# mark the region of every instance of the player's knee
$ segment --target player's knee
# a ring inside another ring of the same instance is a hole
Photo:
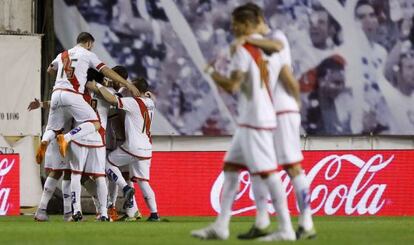
[[[285,171],[286,171],[290,178],[293,178],[297,176],[302,173],[302,168],[300,163],[296,163],[298,164],[294,164],[286,165],[283,167]]]

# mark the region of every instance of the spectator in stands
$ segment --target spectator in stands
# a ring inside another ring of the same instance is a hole
[[[303,110],[306,114],[303,121],[303,127],[308,134],[331,135],[342,135],[351,133],[350,122],[350,110],[345,106],[353,99],[350,90],[345,87],[345,74],[344,70],[345,62],[340,56],[334,55],[322,61],[314,70],[315,76],[314,87],[308,96],[309,104]],[[302,90],[307,88],[302,88]]]

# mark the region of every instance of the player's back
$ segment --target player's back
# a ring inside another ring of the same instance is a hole
[[[87,80],[87,71],[89,68],[93,68],[99,71],[104,65],[98,58],[94,53],[78,45],[70,49],[59,54],[52,63],[53,66],[57,68],[57,74],[54,89],[58,89],[57,88],[69,90],[79,93],[83,94],[85,85]]]
[[[144,157],[148,157],[152,156],[152,143],[150,131],[151,124],[153,117],[155,109],[155,105],[152,99],[144,97],[128,97],[124,98],[118,98],[121,103],[117,106],[126,111],[125,116],[125,135],[126,139],[122,147],[123,149],[136,156]]]
[[[299,111],[299,107],[294,97],[289,94],[286,90],[281,81],[277,81],[280,73],[284,65],[291,67],[292,62],[291,58],[290,47],[288,40],[285,34],[281,30],[277,30],[272,34],[272,39],[281,41],[283,44],[283,49],[279,52],[272,55],[269,59],[269,68],[272,74],[276,75],[276,80],[271,81],[276,82],[271,85],[274,98],[274,107],[276,112]]]
[[[239,102],[239,118],[238,122],[240,126],[261,129],[271,129],[276,127],[276,120],[273,107],[271,91],[269,85],[269,76],[262,77],[267,74],[261,74],[261,70],[266,73],[268,70],[266,66],[265,56],[260,49],[251,45],[246,44],[238,49],[232,58],[232,70],[238,70],[244,72],[247,76],[241,86],[241,95]],[[253,38],[263,38],[259,35],[254,35]],[[260,69],[259,66],[263,66]]]

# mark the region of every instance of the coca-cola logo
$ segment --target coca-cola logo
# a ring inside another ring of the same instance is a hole
[[[11,189],[9,188],[3,188],[2,185],[3,181],[7,175],[13,167],[15,160],[9,161],[9,158],[5,158],[0,161],[0,216],[2,215],[6,215],[10,205],[8,202],[8,200],[10,193]]]
[[[336,214],[341,208],[346,215],[362,215],[366,214],[373,215],[379,212],[385,203],[384,196],[387,187],[387,183],[376,183],[375,176],[380,174],[380,171],[387,167],[394,159],[394,154],[387,159],[381,154],[376,154],[366,161],[352,154],[345,154],[343,155],[332,155],[325,157],[315,164],[307,174],[307,178],[312,187],[310,197],[312,212],[316,213],[322,210],[324,214],[329,215]],[[220,195],[225,175],[221,173],[213,184],[210,194],[211,207],[217,212],[220,213]],[[241,187],[236,197],[236,201],[247,196],[252,201],[254,201],[251,186],[251,181],[248,172],[240,172],[239,179],[241,183]],[[289,177],[282,171],[278,173],[282,179],[287,195],[292,194],[292,188]],[[233,210],[233,214],[239,214],[255,209],[254,203],[243,207],[239,207]],[[275,213],[272,206],[269,202],[267,210],[271,213]],[[346,166],[348,171],[343,171]]]

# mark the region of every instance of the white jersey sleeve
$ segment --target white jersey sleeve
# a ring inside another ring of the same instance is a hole
[[[236,51],[233,55],[231,60],[230,71],[230,72],[237,71],[247,72],[249,69],[249,67],[251,59],[249,59],[249,55],[242,47],[238,47]]]
[[[97,70],[98,71],[100,71],[105,65],[97,56],[95,53],[91,52],[89,52],[89,66]]]
[[[283,45],[283,49],[280,53],[280,57],[282,65],[282,66],[285,65],[291,66],[292,62],[290,50],[290,46],[288,40],[286,36],[282,31],[278,30],[274,32],[272,36],[272,39],[281,41]]]

